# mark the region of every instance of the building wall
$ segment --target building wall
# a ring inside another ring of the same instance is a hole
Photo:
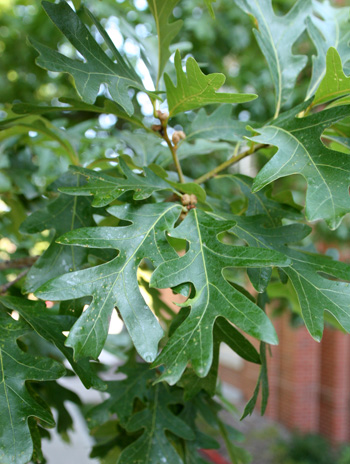
[[[320,433],[328,438],[334,443],[350,441],[350,336],[332,328],[325,328],[323,340],[319,343],[313,340],[305,327],[292,328],[289,322],[289,314],[274,320],[275,327],[279,337],[279,345],[271,347],[271,357],[268,353],[268,371],[270,391],[269,403],[266,414],[273,419],[282,423],[288,427],[299,431]],[[253,393],[259,372],[259,366],[244,361],[238,366],[230,367],[226,364],[220,366],[220,375],[223,380],[241,389],[245,398],[249,399]]]

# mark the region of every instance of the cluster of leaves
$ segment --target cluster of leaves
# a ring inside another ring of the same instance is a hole
[[[217,72],[205,74],[193,55],[182,61],[180,50],[186,49],[186,43],[180,42],[175,53],[171,45],[179,33],[183,20],[173,20],[172,11],[183,4],[178,0],[147,0],[153,18],[158,53],[154,54],[154,36],[143,41],[121,20],[120,30],[139,52],[137,60],[131,63],[124,48],[116,46],[97,18],[78,1],[73,2],[76,11],[66,2],[43,2],[44,11],[76,52],[69,57],[31,37],[29,41],[38,53],[37,64],[51,72],[69,74],[79,95],[74,98],[61,97],[55,106],[21,103],[6,106],[0,125],[0,139],[4,156],[0,178],[3,195],[0,233],[8,238],[1,242],[0,285],[0,407],[0,462],[8,463],[44,462],[40,442],[55,424],[50,408],[58,410],[58,431],[65,435],[73,423],[63,401],[81,401],[55,380],[65,375],[77,375],[85,387],[107,392],[109,398],[87,412],[86,420],[97,443],[91,454],[105,462],[159,464],[166,462],[184,464],[205,462],[197,450],[219,446],[207,433],[212,429],[221,434],[233,463],[249,462],[248,454],[233,444],[239,434],[220,420],[220,405],[216,400],[220,344],[224,343],[245,360],[261,365],[257,386],[242,416],[252,413],[261,388],[263,413],[268,398],[267,344],[278,344],[277,334],[265,310],[268,299],[280,285],[297,301],[298,310],[313,339],[321,340],[325,320],[350,333],[350,266],[306,247],[304,240],[312,232],[306,221],[324,220],[331,230],[337,228],[350,209],[350,145],[349,8],[334,8],[328,1],[298,0],[284,17],[275,13],[271,1],[236,0],[232,7],[254,17],[254,33],[269,68],[275,91],[274,117],[261,123],[237,120],[231,108],[257,99],[256,93],[240,93],[229,86],[224,88],[225,76]],[[297,79],[307,65],[307,55],[295,55],[293,50],[305,29],[315,45],[309,87],[303,101],[294,101]],[[304,211],[285,190],[274,195],[269,183],[299,173],[307,183]],[[122,380],[102,380],[103,365],[97,361],[104,347],[126,362],[117,372],[127,376]],[[223,171],[244,158],[261,152],[264,163],[255,178]],[[194,157],[220,152],[226,159],[194,180]],[[115,338],[130,337],[123,350],[108,336],[110,321],[116,309],[125,331]],[[164,300],[162,289],[170,289],[184,298],[177,310]],[[154,117],[142,116],[141,98],[148,98]],[[97,126],[96,114],[113,119],[106,129]],[[213,17],[215,2],[207,0],[208,11]]]

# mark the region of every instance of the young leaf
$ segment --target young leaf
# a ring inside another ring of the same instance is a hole
[[[296,118],[290,117],[275,121],[272,125],[264,127],[256,131],[260,134],[252,137],[253,141],[277,146],[278,150],[271,160],[263,167],[256,177],[253,186],[254,193],[278,178],[294,174],[300,174],[308,181],[308,188],[306,198],[306,216],[309,221],[324,219],[332,229],[336,228],[345,214],[350,211],[350,199],[348,189],[350,182],[350,158],[345,154],[327,148],[320,139],[325,128],[348,115],[349,111],[348,107],[344,106],[320,112],[305,118]]]
[[[44,302],[33,301],[23,298],[9,297],[0,297],[0,302],[5,306],[10,309],[17,311],[30,326],[42,337],[57,347],[69,362],[76,373],[79,377],[86,388],[92,387],[99,390],[104,390],[106,387],[105,383],[100,380],[94,371],[88,359],[83,359],[77,362],[74,361],[72,349],[65,346],[66,337],[61,332],[69,330],[76,320],[74,317],[62,315],[54,315],[47,312]]]
[[[33,451],[33,445],[28,423],[29,418],[33,416],[43,421],[49,426],[54,426],[55,422],[49,409],[34,399],[27,390],[26,381],[31,380],[40,381],[57,379],[65,374],[65,368],[60,364],[50,359],[35,357],[24,352],[17,346],[17,339],[31,329],[22,321],[16,321],[3,312],[0,312],[0,408],[1,412],[0,417],[0,462],[4,464],[25,464],[30,461]]]
[[[76,228],[93,226],[95,223],[92,216],[93,210],[90,199],[73,197],[62,194],[58,198],[48,203],[45,207],[34,212],[21,224],[20,231],[26,234],[32,234],[51,229],[55,229],[55,234],[50,245],[31,268],[27,276],[24,288],[26,292],[33,292],[50,279],[71,270],[75,270],[85,262],[87,255],[87,251],[83,249],[78,249],[75,247],[64,247],[56,242],[57,238],[67,232]],[[79,185],[79,178],[71,176],[59,184],[61,185]]]
[[[324,256],[308,253],[286,246],[287,243],[295,243],[301,240],[310,233],[310,228],[301,224],[293,224],[286,226],[274,228],[266,228],[264,224],[264,216],[258,216],[247,218],[235,216],[237,224],[232,230],[239,238],[244,239],[249,245],[277,250],[283,253],[291,259],[292,263],[282,269],[291,281],[297,293],[302,312],[302,316],[311,335],[318,341],[322,339],[323,325],[323,314],[326,310],[333,315],[346,331],[350,332],[350,288],[347,282],[331,280],[326,276],[332,276],[339,279],[350,281],[350,266],[345,263],[336,261]]]
[[[266,58],[272,77],[275,88],[276,96],[276,108],[275,117],[277,117],[283,104],[289,99],[295,86],[296,80],[302,69],[306,66],[307,60],[307,56],[295,55],[292,52],[292,47],[305,29],[305,20],[311,12],[311,0],[298,0],[290,11],[284,16],[275,15],[273,9],[271,0],[235,0],[238,5],[247,13],[253,15],[256,19],[258,23],[258,29],[253,30],[259,45]]]
[[[171,185],[161,178],[156,175],[151,169],[144,167],[145,176],[141,176],[135,173],[129,168],[121,156],[119,159],[119,165],[126,178],[115,177],[88,169],[80,167],[71,167],[71,172],[85,176],[88,180],[88,183],[82,186],[66,188],[60,189],[64,192],[73,195],[94,195],[93,206],[99,207],[106,206],[126,192],[130,191],[134,191],[133,200],[143,200],[151,196],[154,192],[164,190],[171,190],[176,193],[178,192]]]
[[[196,292],[195,297],[187,302],[191,307],[191,313],[170,338],[167,344],[156,361],[155,365],[165,364],[166,368],[160,379],[172,384],[179,380],[189,361],[198,376],[203,377],[207,375],[213,359],[213,326],[217,317],[222,316],[254,337],[275,344],[277,339],[273,326],[263,311],[228,283],[222,275],[222,269],[229,267],[254,267],[279,265],[284,266],[289,263],[282,254],[260,254],[256,248],[226,246],[217,239],[218,234],[233,227],[234,221],[221,221],[202,211],[193,209],[180,226],[171,232],[171,236],[187,240],[190,244],[190,248],[184,256],[169,260],[159,266],[151,276],[151,286],[162,288],[172,287],[189,281],[194,285]]]
[[[326,64],[326,73],[318,88],[311,106],[314,106],[325,103],[330,101],[350,94],[350,76],[348,77],[344,74],[342,62],[338,52],[333,46],[327,51]]]
[[[244,136],[249,136],[250,134],[246,128],[247,124],[246,122],[239,121],[232,119],[232,106],[229,104],[224,104],[216,109],[214,112],[209,115],[206,112],[204,108],[200,109],[192,123],[186,131],[186,142],[195,139],[204,139],[216,141],[222,140],[232,142],[242,141]]]
[[[70,232],[60,238],[60,243],[78,245],[86,247],[119,249],[119,255],[107,263],[85,270],[69,273],[50,281],[42,286],[35,294],[42,299],[65,300],[89,295],[93,296],[93,301],[89,307],[80,317],[71,330],[66,344],[74,349],[75,358],[90,356],[96,359],[103,348],[107,335],[110,315],[116,304],[134,344],[140,355],[148,362],[153,361],[157,353],[158,343],[163,333],[155,317],[146,304],[140,292],[137,280],[137,268],[143,258],[149,258],[157,265],[176,254],[168,244],[164,233],[171,228],[180,214],[181,206],[168,203],[149,204],[139,207],[128,205],[115,206],[108,209],[109,213],[121,219],[132,222],[130,226],[85,228]]]
[[[306,99],[309,99],[316,91],[326,72],[326,54],[330,47],[336,48],[344,65],[350,62],[350,47],[348,46],[350,38],[350,7],[341,8],[337,6],[332,6],[330,2],[327,0],[321,2],[317,0],[312,0],[313,9],[316,14],[309,17],[306,19],[308,32],[317,49],[317,56],[312,56],[313,62],[312,75],[308,90]]]
[[[78,92],[82,99],[87,103],[94,103],[100,88],[101,84],[106,84],[113,99],[125,110],[128,115],[132,115],[134,111],[133,105],[128,93],[129,86],[144,91],[145,91],[141,80],[134,70],[119,53],[117,64],[111,60],[97,43],[78,16],[66,2],[54,3],[44,1],[42,4],[48,16],[86,60],[85,62],[71,59],[33,39],[29,39],[31,43],[40,54],[36,61],[38,65],[51,71],[60,72],[66,72],[72,75]]]
[[[170,117],[180,113],[214,103],[241,103],[254,100],[257,96],[253,94],[225,93],[216,91],[225,83],[225,75],[218,73],[214,73],[207,76],[203,74],[194,58],[190,57],[186,63],[186,73],[183,71],[180,53],[177,49],[175,56],[175,65],[177,80],[177,85],[175,86],[167,74],[164,75]]]
[[[187,440],[193,440],[195,437],[193,432],[187,424],[177,416],[170,411],[169,406],[179,401],[177,395],[171,393],[162,385],[157,384],[150,392],[150,403],[148,407],[132,416],[126,427],[128,432],[135,432],[142,429],[144,430],[140,438],[123,450],[117,464],[130,464],[134,463],[151,464],[160,464],[163,462],[174,464],[183,464],[183,461],[170,443],[165,431],[169,431],[177,436]]]
[[[171,54],[169,48],[170,44],[181,28],[183,21],[178,20],[169,24],[169,19],[173,11],[179,0],[169,0],[165,2],[162,0],[147,0],[150,9],[155,19],[158,38],[158,69],[156,87],[157,88],[166,64]]]

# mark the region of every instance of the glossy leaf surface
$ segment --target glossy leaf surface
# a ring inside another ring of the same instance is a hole
[[[62,365],[50,359],[36,357],[25,353],[17,346],[17,339],[31,329],[22,321],[16,321],[5,313],[0,311],[0,407],[1,411],[0,422],[1,435],[0,440],[0,459],[3,464],[26,464],[31,458],[33,450],[33,445],[28,423],[29,417],[36,417],[52,428],[55,424],[50,410],[41,403],[37,402],[29,392],[26,386],[27,380],[39,381],[54,380],[64,375],[65,369]]]
[[[79,187],[73,187],[61,189],[66,193],[74,195],[94,196],[93,205],[101,207],[107,205],[119,197],[126,192],[130,191],[134,191],[133,200],[143,200],[151,196],[155,192],[163,190],[171,190],[176,191],[171,185],[156,175],[153,171],[146,167],[144,169],[145,176],[141,176],[135,173],[129,168],[124,160],[120,157],[119,165],[126,178],[115,177],[102,173],[88,169],[79,167],[72,167],[71,172],[82,175],[88,180],[87,184]]]
[[[172,237],[185,239],[190,243],[190,248],[184,256],[170,260],[159,266],[153,274],[151,280],[151,285],[160,288],[172,287],[183,283],[190,282],[194,285],[196,292],[195,297],[186,303],[191,306],[190,314],[170,338],[166,346],[156,361],[155,365],[166,364],[166,369],[161,377],[173,385],[180,378],[189,360],[198,376],[203,377],[208,373],[213,357],[213,326],[217,317],[222,316],[249,334],[273,344],[278,341],[272,325],[264,313],[246,297],[229,284],[222,275],[222,270],[227,267],[254,267],[279,265],[283,266],[288,264],[288,260],[281,254],[260,254],[257,249],[225,245],[217,239],[218,234],[234,226],[234,222],[217,220],[210,215],[201,211],[193,210],[188,215],[183,223],[171,233]]]
[[[349,111],[348,107],[344,106],[324,111],[305,118],[285,118],[257,131],[261,134],[251,138],[256,142],[272,144],[278,147],[278,151],[273,157],[261,170],[256,177],[253,186],[255,192],[275,180],[282,177],[294,174],[300,174],[308,181],[308,188],[306,198],[306,216],[308,220],[313,221],[319,219],[324,219],[332,229],[336,228],[345,214],[350,211],[350,198],[348,189],[350,184],[350,160],[347,155],[327,148],[320,139],[325,128],[347,116]]]
[[[133,114],[134,109],[128,93],[130,87],[145,90],[140,79],[134,70],[124,58],[118,53],[118,63],[113,62],[97,43],[79,17],[66,2],[55,4],[44,1],[43,6],[49,17],[85,59],[85,62],[71,59],[31,38],[31,43],[40,54],[37,60],[38,65],[51,71],[58,72],[67,72],[73,76],[78,93],[85,102],[90,104],[94,103],[100,88],[101,84],[106,84],[112,97],[129,115]]]
[[[73,347],[76,359],[87,356],[97,358],[103,348],[109,325],[109,318],[114,307],[117,306],[138,352],[148,362],[153,361],[157,353],[157,347],[163,332],[155,317],[146,304],[140,292],[136,275],[138,266],[143,258],[150,258],[156,266],[175,253],[167,243],[165,232],[172,227],[179,215],[181,208],[178,204],[160,203],[138,207],[127,205],[115,206],[108,209],[109,213],[133,224],[123,227],[104,227],[86,228],[71,232],[60,238],[60,243],[78,245],[86,247],[119,249],[119,255],[107,263],[85,270],[69,273],[50,281],[41,287],[35,294],[43,299],[66,300],[89,295],[93,296],[93,302],[74,325],[67,340],[67,345]]]
[[[305,29],[305,20],[311,12],[311,0],[298,0],[289,12],[284,16],[278,16],[274,13],[271,0],[235,0],[238,5],[246,12],[256,18],[259,27],[254,32],[260,48],[264,54],[270,69],[276,93],[276,115],[278,115],[281,108],[288,100],[295,86],[296,80],[302,69],[306,66],[307,60],[307,56],[296,55],[291,51],[294,44]]]

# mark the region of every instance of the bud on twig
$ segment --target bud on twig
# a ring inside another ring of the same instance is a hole
[[[162,123],[166,121],[169,117],[168,113],[163,112],[159,110],[158,109],[156,113],[158,118]]]
[[[174,145],[176,145],[178,144],[180,140],[185,139],[186,137],[185,133],[182,131],[175,131],[172,136],[172,141]]]

